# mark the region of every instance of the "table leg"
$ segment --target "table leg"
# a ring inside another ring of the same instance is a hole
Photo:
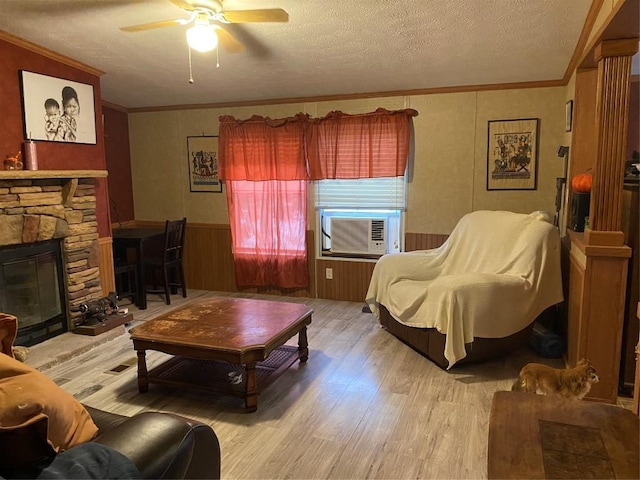
[[[253,412],[257,410],[258,397],[258,393],[256,373],[256,362],[245,364],[246,376],[246,395],[245,406],[247,412]]]
[[[142,310],[146,309],[147,307],[146,286],[145,271],[143,263],[143,258],[144,252],[143,243],[141,240],[136,246],[136,263],[138,283],[138,307]]]
[[[138,365],[138,388],[140,393],[144,393],[148,391],[149,382],[148,381],[148,373],[146,363],[146,350],[141,350],[137,351]]]
[[[308,360],[308,349],[307,330],[306,326],[303,326],[299,333],[298,347],[300,359],[300,362],[303,363]]]

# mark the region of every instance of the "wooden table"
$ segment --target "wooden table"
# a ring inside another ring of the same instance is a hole
[[[119,252],[121,256],[128,248],[133,248],[135,253],[137,284],[137,307],[143,310],[147,308],[145,270],[143,264],[144,260],[145,250],[150,244],[158,244],[159,248],[162,248],[165,231],[164,228],[145,227],[141,228],[123,228],[112,231],[112,243],[114,252]]]
[[[489,428],[488,453],[488,479],[516,478],[521,479],[570,478],[640,478],[639,455],[639,418],[630,411],[613,405],[559,397],[538,395],[521,392],[510,392],[503,391],[494,393]]]
[[[138,388],[141,393],[148,391],[149,383],[159,383],[171,385],[184,385],[214,393],[237,396],[245,399],[246,410],[250,412],[257,410],[258,394],[298,359],[305,363],[308,358],[308,345],[306,327],[310,324],[313,310],[302,304],[227,297],[218,297],[210,300],[198,301],[131,329],[130,333],[138,358]],[[177,356],[147,372],[146,359],[146,350],[156,350]],[[236,372],[242,374],[242,382],[233,385],[226,373]],[[298,346],[285,346],[286,342],[298,333]],[[267,369],[269,375],[259,375],[260,371]]]

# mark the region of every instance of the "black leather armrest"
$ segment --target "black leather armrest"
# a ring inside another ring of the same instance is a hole
[[[128,419],[129,417],[105,411],[83,404],[84,407],[90,415],[93,421],[99,429],[99,433],[109,430],[122,423]]]
[[[220,446],[216,435],[212,428],[202,423],[169,413],[143,412],[125,420],[111,428],[99,432],[95,441],[113,448],[131,459],[140,471],[143,478],[197,478],[220,479]]]

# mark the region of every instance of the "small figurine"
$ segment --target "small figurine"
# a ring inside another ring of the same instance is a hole
[[[91,300],[78,306],[78,310],[83,314],[80,321],[76,326],[85,324],[89,325],[93,325],[104,322],[109,316],[118,312],[119,308],[117,304],[117,294],[114,292],[110,292],[108,296],[102,298]]]
[[[4,166],[5,170],[18,170],[23,169],[23,164],[20,159],[22,152],[18,151],[14,156],[7,155],[4,161]]]

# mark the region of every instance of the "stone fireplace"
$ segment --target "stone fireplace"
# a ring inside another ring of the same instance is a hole
[[[59,333],[74,329],[81,314],[78,310],[80,304],[102,296],[99,266],[100,261],[96,210],[95,177],[106,177],[107,171],[0,171],[0,249],[10,253],[19,245],[39,245],[59,238],[62,263],[62,288],[64,296],[64,313],[67,325]]]

